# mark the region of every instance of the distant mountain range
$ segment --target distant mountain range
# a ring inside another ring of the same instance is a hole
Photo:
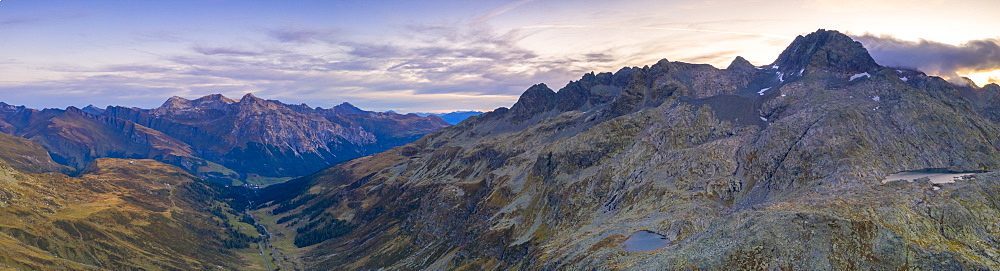
[[[264,100],[248,94],[237,101],[216,93],[193,100],[174,96],[161,106],[153,109],[112,106],[103,109],[94,107],[38,110],[0,103],[0,132],[30,139],[48,150],[57,163],[81,169],[97,158],[114,158],[153,159],[179,166],[201,177],[227,183],[269,184],[308,174],[339,162],[375,153],[416,140],[425,134],[450,125],[441,118],[365,111],[346,103],[330,108],[285,104],[275,100]]]
[[[423,117],[427,117],[433,115],[440,117],[452,125],[457,124],[466,119],[470,117],[479,115],[485,113],[480,111],[455,111],[448,113],[431,113],[417,112],[411,113]],[[397,113],[394,111],[390,110],[386,113]]]

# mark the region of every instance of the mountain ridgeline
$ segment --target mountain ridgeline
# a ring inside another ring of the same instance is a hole
[[[957,86],[915,70],[879,66],[861,44],[836,31],[821,30],[795,39],[773,64],[758,67],[739,57],[727,68],[662,60],[651,66],[623,68],[613,73],[590,73],[556,91],[543,84],[531,86],[514,105],[480,115],[385,152],[348,161],[300,179],[264,188],[254,213],[263,216],[285,254],[298,256],[288,264],[305,269],[516,269],[539,270],[586,269],[723,269],[728,266],[751,270],[790,269],[1000,269],[1000,202],[993,196],[1000,192],[1000,174],[986,173],[952,183],[882,181],[893,172],[924,169],[985,172],[1000,169],[1000,86]],[[627,252],[621,243],[643,230],[663,235],[665,246],[648,252]]]
[[[201,177],[227,183],[242,183],[267,184],[305,175],[339,162],[375,153],[416,140],[425,134],[450,125],[440,118],[365,111],[346,103],[330,108],[324,108],[285,104],[278,101],[260,99],[248,93],[238,101],[216,94],[190,100],[174,96],[157,109],[147,109],[113,106],[101,109],[95,107],[37,110],[0,103],[0,131],[32,140],[48,150],[56,162],[81,169],[98,158],[148,158],[179,166]]]

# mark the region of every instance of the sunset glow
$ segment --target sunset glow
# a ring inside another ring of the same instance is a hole
[[[947,58],[973,42],[995,43],[1000,34],[994,26],[1000,25],[1000,6],[990,1],[718,1],[575,1],[557,0],[374,2],[330,1],[144,1],[140,2],[7,0],[0,3],[0,94],[4,102],[39,107],[56,107],[119,104],[149,108],[174,95],[192,98],[217,92],[237,97],[246,92],[316,106],[332,106],[348,100],[365,109],[406,111],[488,110],[512,104],[520,93],[533,84],[545,83],[556,89],[586,73],[616,71],[622,67],[651,65],[660,59],[725,66],[738,55],[757,65],[768,65],[798,35],[824,28],[859,35],[912,42],[913,51],[931,62]],[[938,70],[927,63],[912,63],[932,75],[948,76],[957,66]],[[899,47],[889,47],[873,57],[881,63],[895,63],[891,56]],[[924,53],[919,41],[931,41],[933,46],[954,46],[945,51]],[[456,108],[448,93],[478,97]],[[975,70],[1000,69],[1000,61],[975,63]],[[980,85],[992,75],[969,75]],[[411,95],[392,95],[410,90]],[[902,60],[919,58],[909,55]]]
[[[962,76],[966,77],[972,80],[976,85],[980,86],[984,86],[988,84],[993,83],[1000,84],[1000,70],[992,70],[994,71],[980,72],[973,73],[962,75]]]

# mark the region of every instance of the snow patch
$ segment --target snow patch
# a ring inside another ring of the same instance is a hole
[[[764,96],[764,92],[765,92],[771,88],[765,88],[763,89],[762,89],[759,91],[757,93],[762,96],[763,94]]]
[[[863,77],[867,77],[870,78],[871,76],[866,72],[862,73],[861,73],[853,75],[850,77],[850,81],[852,81],[859,78]]]
[[[872,99],[872,100],[877,102],[880,101],[880,97],[876,95],[877,96],[873,96]]]
[[[786,94],[781,94],[781,97],[786,97]]]
[[[804,68],[802,69],[798,72],[798,76],[802,76],[804,72],[805,69]]]
[[[768,119],[764,117],[760,116],[759,118],[763,121],[766,121],[764,122],[768,121]]]
[[[779,69],[779,65],[774,65],[770,68],[773,69]]]
[[[777,72],[778,78],[778,79],[780,82],[784,82],[783,77],[783,73],[781,72]]]
[[[902,77],[899,79],[905,82],[909,81],[908,80],[908,78],[906,77]]]

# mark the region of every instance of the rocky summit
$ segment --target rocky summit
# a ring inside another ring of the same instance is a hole
[[[877,65],[861,44],[836,31],[821,30],[795,39],[773,64],[756,66],[739,57],[727,68],[662,60],[650,66],[623,68],[613,73],[589,73],[556,91],[543,84],[531,86],[511,108],[500,108],[432,133],[412,143],[333,166],[318,173],[261,190],[254,210],[277,240],[275,247],[289,268],[317,270],[441,269],[600,270],[799,270],[1000,269],[1000,202],[993,196],[1000,192],[1000,173],[984,173],[1000,168],[1000,125],[996,116],[998,86],[958,86],[918,71]],[[884,180],[892,173],[925,169],[980,173],[954,182]]]
[[[237,101],[215,93],[192,101],[174,96],[158,108],[148,109],[114,106],[101,109],[95,107],[39,110],[0,103],[0,131],[35,141],[46,149],[57,162],[81,170],[97,158],[153,159],[179,166],[201,177],[228,184],[246,183],[264,185],[306,175],[339,162],[375,153],[413,141],[423,135],[449,125],[437,116],[419,116],[365,111],[346,103],[330,108],[285,104],[275,100],[266,100],[247,94]]]

